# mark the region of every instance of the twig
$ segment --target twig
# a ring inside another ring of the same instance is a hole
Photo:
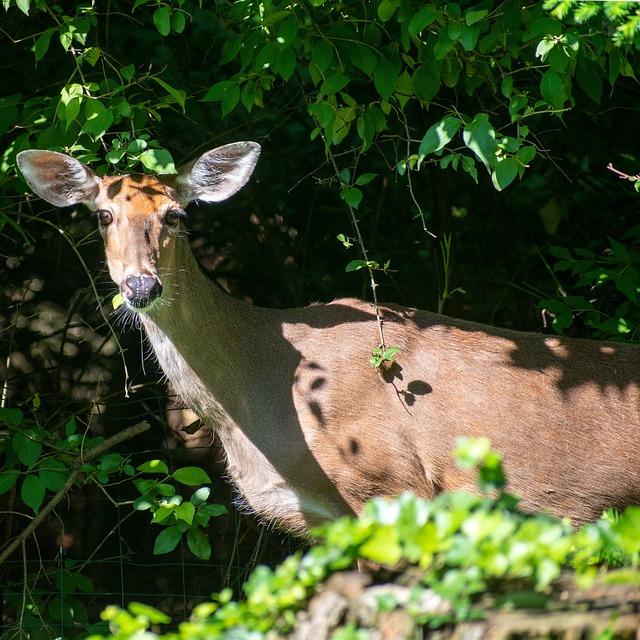
[[[124,441],[128,440],[142,433],[150,428],[150,423],[143,421],[114,435],[95,447],[81,453],[74,458],[70,466],[70,474],[63,487],[59,490],[21,533],[9,543],[0,554],[0,565],[25,541],[61,501],[72,487],[80,474],[82,466]]]

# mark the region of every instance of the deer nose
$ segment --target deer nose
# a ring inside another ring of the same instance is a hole
[[[125,277],[126,290],[123,294],[131,305],[137,308],[144,308],[148,306],[157,298],[162,294],[162,286],[157,277],[143,274]]]

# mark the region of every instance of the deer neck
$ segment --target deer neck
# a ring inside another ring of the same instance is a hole
[[[212,415],[226,423],[229,415],[236,413],[243,394],[242,351],[246,351],[246,337],[254,308],[230,297],[217,288],[201,271],[188,245],[186,237],[177,241],[172,263],[163,276],[163,295],[149,311],[139,315],[161,367],[181,397],[204,418]]]

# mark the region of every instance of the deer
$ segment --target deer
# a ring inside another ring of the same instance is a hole
[[[192,201],[215,203],[229,199],[248,182],[260,157],[260,145],[246,140],[212,149],[170,175],[135,174],[99,177],[91,168],[69,155],[47,150],[24,150],[16,156],[19,167],[32,192],[56,207],[86,206],[96,214],[111,278],[118,287],[127,312],[138,318],[165,376],[186,404],[217,433],[225,453],[229,476],[246,508],[266,522],[303,537],[317,525],[346,515],[361,515],[366,502],[375,496],[391,497],[408,491],[429,499],[444,491],[477,491],[474,473],[457,467],[452,454],[458,437],[488,437],[501,456],[511,492],[521,497],[520,508],[570,518],[576,525],[595,520],[606,510],[640,503],[640,349],[637,345],[513,331],[392,304],[378,306],[386,342],[401,349],[391,366],[372,367],[367,356],[379,345],[377,310],[369,303],[355,299],[338,299],[301,308],[271,309],[250,305],[225,293],[201,270],[189,246],[185,208]]]

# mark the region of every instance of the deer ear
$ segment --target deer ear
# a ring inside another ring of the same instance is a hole
[[[173,185],[177,190],[180,201],[185,203],[195,200],[201,200],[207,202],[217,202],[225,200],[233,195],[245,185],[253,172],[260,154],[260,145],[253,142],[239,142],[226,145],[207,152],[196,160],[180,168],[177,175],[172,179]]]
[[[20,152],[17,156],[17,163],[31,189],[39,196],[48,202],[57,206],[68,206],[82,203],[92,206],[99,190],[100,178],[87,166],[70,156],[53,151],[27,150]]]

